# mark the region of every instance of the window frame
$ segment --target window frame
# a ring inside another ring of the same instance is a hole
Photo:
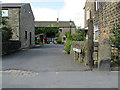
[[[97,23],[95,26],[94,24],[94,41],[98,41],[99,37],[99,28]]]
[[[27,39],[27,31],[25,31],[25,39]]]
[[[5,16],[6,18],[9,17],[9,13],[8,9],[3,9],[0,11],[2,11],[2,15],[3,19]],[[5,15],[3,15],[3,11],[5,11]],[[7,13],[7,14],[6,15],[6,13]]]
[[[100,6],[99,3],[100,5],[99,0],[95,0],[95,11],[99,11],[98,10]]]

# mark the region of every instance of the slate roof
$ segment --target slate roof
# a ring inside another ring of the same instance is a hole
[[[30,3],[2,3],[2,8],[20,8],[24,5],[28,4]]]
[[[49,27],[50,26],[64,28],[69,28],[70,26],[70,22],[68,21],[58,21],[60,22],[54,21],[35,21],[35,27]],[[71,28],[75,28],[76,27],[74,22],[72,20],[72,24]]]

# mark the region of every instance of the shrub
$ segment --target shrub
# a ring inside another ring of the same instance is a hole
[[[116,25],[112,28],[111,33],[113,35],[110,35],[110,38],[112,42],[115,46],[116,48],[120,49],[120,25]]]
[[[12,28],[8,26],[8,21],[7,20],[3,18],[2,21],[2,29],[0,29],[2,33],[2,41],[7,41],[11,38],[13,33],[12,32]]]
[[[86,39],[86,37],[85,30],[79,27],[78,28],[77,30],[76,28],[76,34],[75,32],[72,36],[72,40],[75,41],[85,41]]]
[[[57,41],[58,44],[62,44],[62,38],[60,36]]]
[[[67,39],[71,39],[70,32],[66,32],[65,35]]]
[[[80,33],[76,33],[72,35],[72,40],[75,41],[85,41],[85,36],[82,34]]]
[[[112,45],[113,43],[117,49],[118,48],[117,54],[118,53],[116,57],[115,54],[112,52],[114,56],[113,60],[114,58],[113,62],[114,60],[116,64],[117,63],[119,66],[120,64],[120,25],[114,25],[114,26],[111,30],[110,40],[112,41]]]
[[[60,36],[60,32],[58,32],[58,34],[57,32],[55,36],[58,37]]]
[[[72,41],[71,40],[67,40],[65,44],[65,50],[67,53],[68,55],[70,52]]]

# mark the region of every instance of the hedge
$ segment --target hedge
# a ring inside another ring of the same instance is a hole
[[[68,55],[70,53],[71,43],[72,45],[72,40],[67,40],[65,44],[65,50],[67,53]]]

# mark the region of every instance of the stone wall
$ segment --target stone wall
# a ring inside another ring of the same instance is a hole
[[[95,16],[95,10],[94,5],[95,7],[95,2],[89,2],[89,0],[85,3],[84,12],[84,26],[85,28],[88,27],[87,12],[87,10],[91,10],[91,17],[94,18]],[[94,1],[95,0],[93,0],[93,1]],[[90,15],[89,14],[89,16],[90,16]]]
[[[99,2],[99,6],[97,11],[96,12],[95,2],[89,2],[89,0],[86,1],[88,2],[86,2],[84,10],[85,14],[84,13],[85,17],[84,21],[85,23],[85,28],[89,27],[88,26],[87,15],[87,11],[88,9],[91,10],[91,17],[92,17],[94,21],[94,25],[98,25],[99,33],[99,40],[106,38],[108,38],[110,34],[110,30],[113,28],[114,24],[120,24],[120,2]]]
[[[13,33],[11,41],[12,40],[20,40],[21,42],[21,48],[26,48],[31,47],[35,45],[35,37],[34,22],[34,17],[30,4],[26,4],[20,7],[6,8],[3,9],[8,9],[8,15],[10,16],[6,17],[7,21],[8,19],[9,25],[13,30]],[[25,37],[25,31],[27,31],[27,40]],[[30,31],[31,33],[31,41],[30,38]]]
[[[107,38],[110,34],[110,30],[113,28],[114,24],[120,24],[120,2],[104,2],[102,3],[101,4],[101,5],[97,12],[95,12],[99,15],[94,19],[97,19],[98,17],[99,31],[100,35],[99,39]]]
[[[84,62],[85,65],[87,65],[89,63],[87,62],[87,42],[84,41],[72,41],[71,50],[70,50],[70,55],[75,58],[74,59],[78,58],[78,59],[83,60],[81,62]],[[97,65],[98,65],[98,43],[97,42],[94,42],[94,53],[93,53],[94,67],[98,67]],[[74,53],[73,48],[78,48],[78,49],[82,49],[82,53],[81,54],[78,54],[77,52],[75,56],[75,53]],[[76,57],[75,57],[76,56]]]
[[[21,47],[24,48],[31,47],[35,45],[35,37],[34,22],[34,17],[33,13],[29,4],[26,4],[20,8],[20,35]],[[25,31],[27,31],[27,38],[25,38]],[[31,33],[31,45],[30,42],[30,31]]]
[[[1,59],[2,51],[2,32],[0,30],[0,57]],[[1,28],[0,27],[0,29],[1,29]]]
[[[2,55],[9,54],[18,50],[21,48],[21,42],[18,40],[10,40],[6,42],[2,42]]]
[[[70,55],[73,57],[74,57],[74,60],[80,60],[82,62],[86,63],[86,51],[87,51],[87,47],[86,47],[87,46],[87,42],[84,41],[72,41],[71,50],[70,50]],[[73,48],[81,49],[82,51],[81,53],[76,53],[73,51]],[[84,49],[85,49],[85,50]],[[83,51],[84,50],[84,51]]]
[[[60,34],[60,37],[62,37],[62,41],[64,42],[63,37],[65,37],[65,33],[70,31],[70,28],[59,28],[62,30]],[[71,28],[71,34],[75,33],[76,28]]]
[[[10,26],[13,30],[12,33],[13,31],[12,40],[19,40],[19,24],[20,26],[19,19],[19,8],[8,8],[8,16],[9,14],[7,21],[8,19],[8,22]]]

